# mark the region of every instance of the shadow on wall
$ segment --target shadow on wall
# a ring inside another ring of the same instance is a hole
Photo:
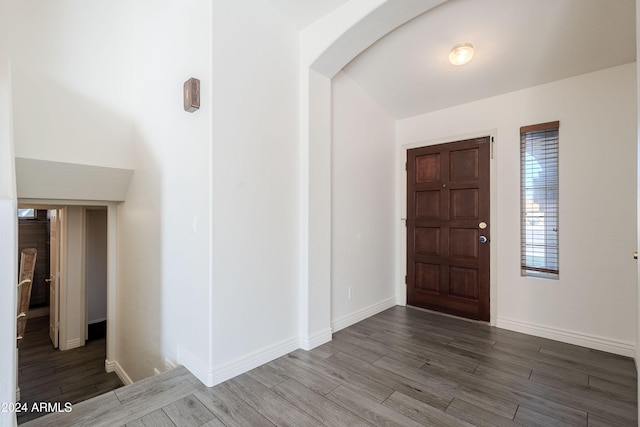
[[[162,209],[163,197],[161,187],[163,178],[160,166],[148,144],[152,144],[136,132],[135,157],[136,167],[130,185],[126,201],[118,206],[118,277],[117,302],[118,306],[117,361],[133,382],[154,374],[153,367],[163,367],[162,354],[162,303],[163,287],[161,255],[162,240]]]
[[[130,112],[132,99],[122,99],[122,110],[115,110],[84,94],[67,87],[34,69],[26,68],[18,63],[13,63],[13,97],[15,156],[19,157],[130,169],[133,165],[131,145],[133,123]],[[114,81],[105,83],[113,86]],[[87,88],[87,93],[91,93],[91,88]]]

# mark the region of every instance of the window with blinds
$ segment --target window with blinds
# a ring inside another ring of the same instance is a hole
[[[521,180],[521,275],[557,279],[559,275],[558,203],[559,183],[558,167],[559,121],[544,123],[520,128]]]

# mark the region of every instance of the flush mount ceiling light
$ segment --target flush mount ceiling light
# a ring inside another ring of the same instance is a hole
[[[450,51],[449,56],[449,60],[451,64],[456,65],[463,65],[469,62],[472,58],[474,54],[474,46],[470,43],[462,43],[453,47]]]

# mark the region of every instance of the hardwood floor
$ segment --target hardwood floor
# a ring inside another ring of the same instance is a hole
[[[21,403],[32,409],[34,403],[47,402],[59,402],[63,404],[67,402],[74,404],[113,390],[123,385],[115,373],[105,373],[105,339],[90,340],[82,347],[65,351],[54,350],[49,337],[49,317],[28,319],[26,332],[19,353],[19,383],[21,394]],[[18,412],[18,423],[24,423],[29,420],[45,415],[46,411]]]
[[[185,369],[181,367],[164,374],[135,383],[73,406],[72,412],[51,414],[25,424],[29,426],[272,426],[499,426],[527,425],[536,426],[637,426],[636,368],[632,359],[499,329],[485,325],[404,307],[395,307],[334,334],[334,340],[309,352],[298,350],[212,388],[207,388]]]

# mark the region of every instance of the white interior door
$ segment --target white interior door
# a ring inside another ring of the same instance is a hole
[[[59,327],[60,271],[60,210],[49,210],[50,230],[50,307],[50,337],[54,348],[59,348]]]

